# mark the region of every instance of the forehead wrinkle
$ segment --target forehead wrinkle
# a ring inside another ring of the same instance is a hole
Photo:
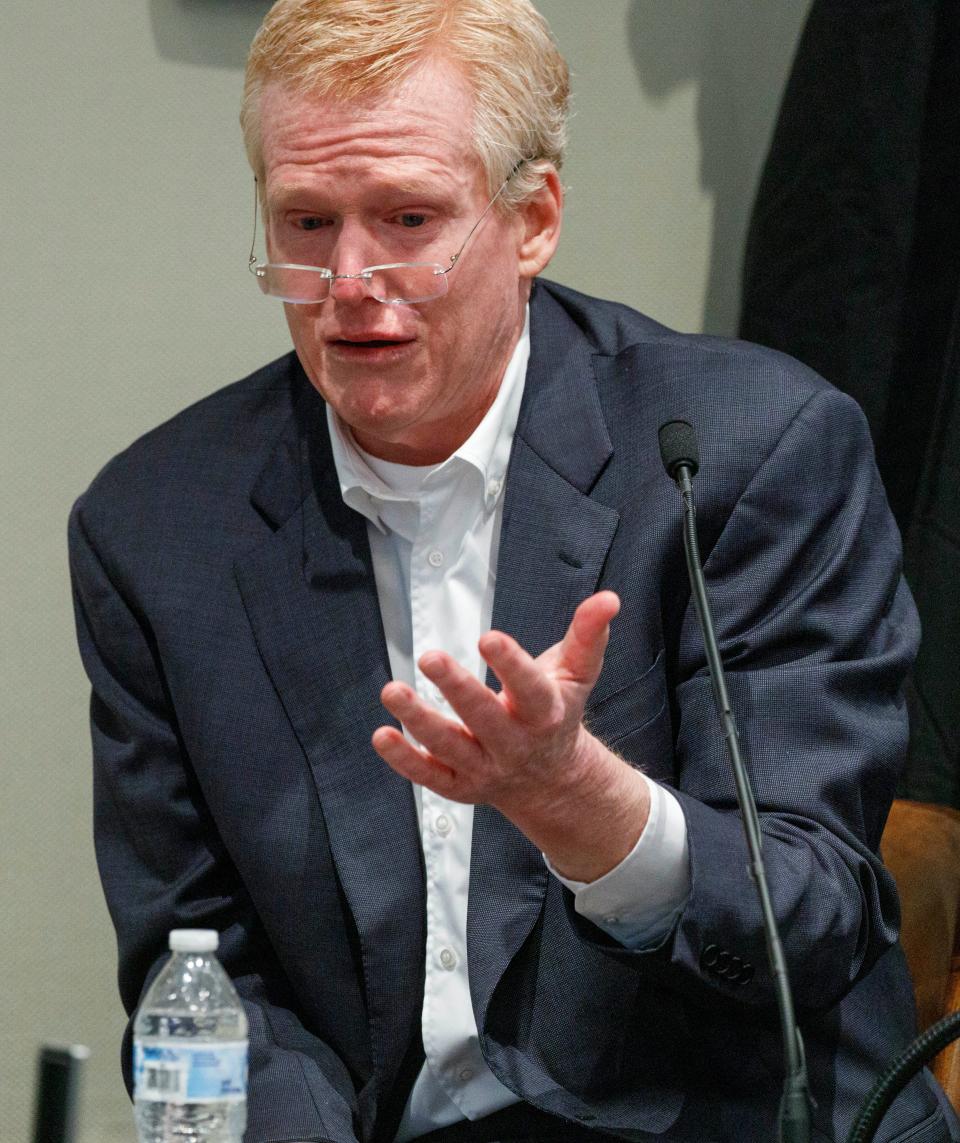
[[[351,187],[346,197],[339,188],[331,194],[322,178],[312,182],[302,180],[287,182],[274,180],[268,188],[267,199],[271,210],[278,211],[299,206],[305,208],[332,203],[334,199],[356,206],[368,201],[377,207],[386,199],[422,197],[427,199],[448,198],[452,190],[458,189],[459,185],[451,187],[449,178],[441,177],[393,178],[386,176],[364,181],[363,187]]]
[[[456,141],[437,137],[424,130],[410,131],[383,123],[374,132],[352,123],[333,133],[323,126],[305,130],[303,125],[290,122],[265,139],[264,153],[267,164],[291,162],[318,167],[338,163],[362,163],[366,160],[391,161],[400,165],[422,163],[439,171],[451,167],[480,166],[471,145],[456,145]]]
[[[268,198],[275,203],[301,196],[305,197],[324,196],[331,193],[340,198],[346,189],[350,196],[375,197],[379,195],[448,195],[469,196],[476,186],[483,184],[481,164],[472,153],[465,159],[449,155],[429,154],[415,147],[412,153],[397,153],[395,140],[373,145],[366,139],[360,149],[353,135],[344,135],[333,141],[324,141],[320,146],[314,139],[301,139],[298,146],[282,153],[269,155],[265,171]]]
[[[288,166],[315,167],[322,177],[322,167],[340,164],[340,174],[368,173],[369,164],[387,161],[399,167],[398,177],[404,178],[403,165],[417,164],[417,177],[423,168],[428,178],[454,177],[463,186],[483,171],[473,144],[473,95],[456,69],[442,68],[439,75],[442,99],[429,80],[438,76],[436,67],[410,77],[396,89],[355,102],[315,96],[269,84],[262,94],[263,153],[266,169]]]

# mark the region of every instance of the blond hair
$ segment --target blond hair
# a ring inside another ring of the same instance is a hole
[[[262,186],[263,176],[259,113],[260,94],[265,85],[275,81],[296,91],[346,100],[375,94],[397,84],[425,58],[437,54],[461,67],[474,92],[474,147],[485,171],[491,196],[522,160],[526,160],[500,198],[507,207],[515,206],[537,191],[551,165],[559,171],[563,159],[569,91],[568,69],[544,20],[529,0],[277,0],[266,16],[252,44],[247,63],[241,118],[248,159]]]

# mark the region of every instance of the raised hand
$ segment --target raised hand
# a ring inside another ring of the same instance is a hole
[[[454,801],[493,804],[546,853],[558,870],[573,879],[592,880],[618,863],[633,848],[646,820],[649,802],[646,786],[639,774],[589,734],[582,722],[585,703],[601,670],[611,622],[620,608],[617,595],[606,590],[581,602],[563,639],[534,659],[507,634],[491,630],[480,639],[480,653],[503,687],[497,695],[445,652],[428,651],[418,663],[423,673],[440,691],[462,722],[448,718],[421,699],[408,685],[392,681],[382,690],[382,702],[420,744],[419,749],[393,727],[379,727],[372,739],[375,749],[398,773]]]

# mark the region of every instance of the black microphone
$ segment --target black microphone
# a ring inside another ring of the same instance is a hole
[[[709,605],[699,552],[691,481],[700,466],[695,430],[687,421],[675,420],[663,424],[659,430],[660,451],[665,470],[680,488],[684,515],[684,548],[695,608],[699,619],[715,701],[730,758],[750,861],[750,871],[756,887],[761,908],[768,957],[783,1031],[786,1074],[780,1109],[779,1136],[781,1143],[809,1143],[811,1128],[811,1103],[801,1034],[797,1026],[785,960],[769,892],[761,851],[761,834],[754,796],[740,752],[739,737],[729,701],[722,664]]]
[[[688,422],[681,420],[666,422],[659,428],[659,442],[662,461],[669,476],[676,482],[680,465],[688,466],[691,478],[696,475],[699,469],[699,456],[695,431]]]

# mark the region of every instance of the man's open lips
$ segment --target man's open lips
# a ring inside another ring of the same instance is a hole
[[[370,348],[375,348],[405,344],[408,344],[411,339],[335,339],[333,344],[351,347]]]
[[[376,363],[386,366],[390,361],[405,358],[407,351],[416,344],[416,339],[412,337],[389,338],[380,336],[358,336],[356,337],[332,337],[327,340],[328,350],[345,361]]]

